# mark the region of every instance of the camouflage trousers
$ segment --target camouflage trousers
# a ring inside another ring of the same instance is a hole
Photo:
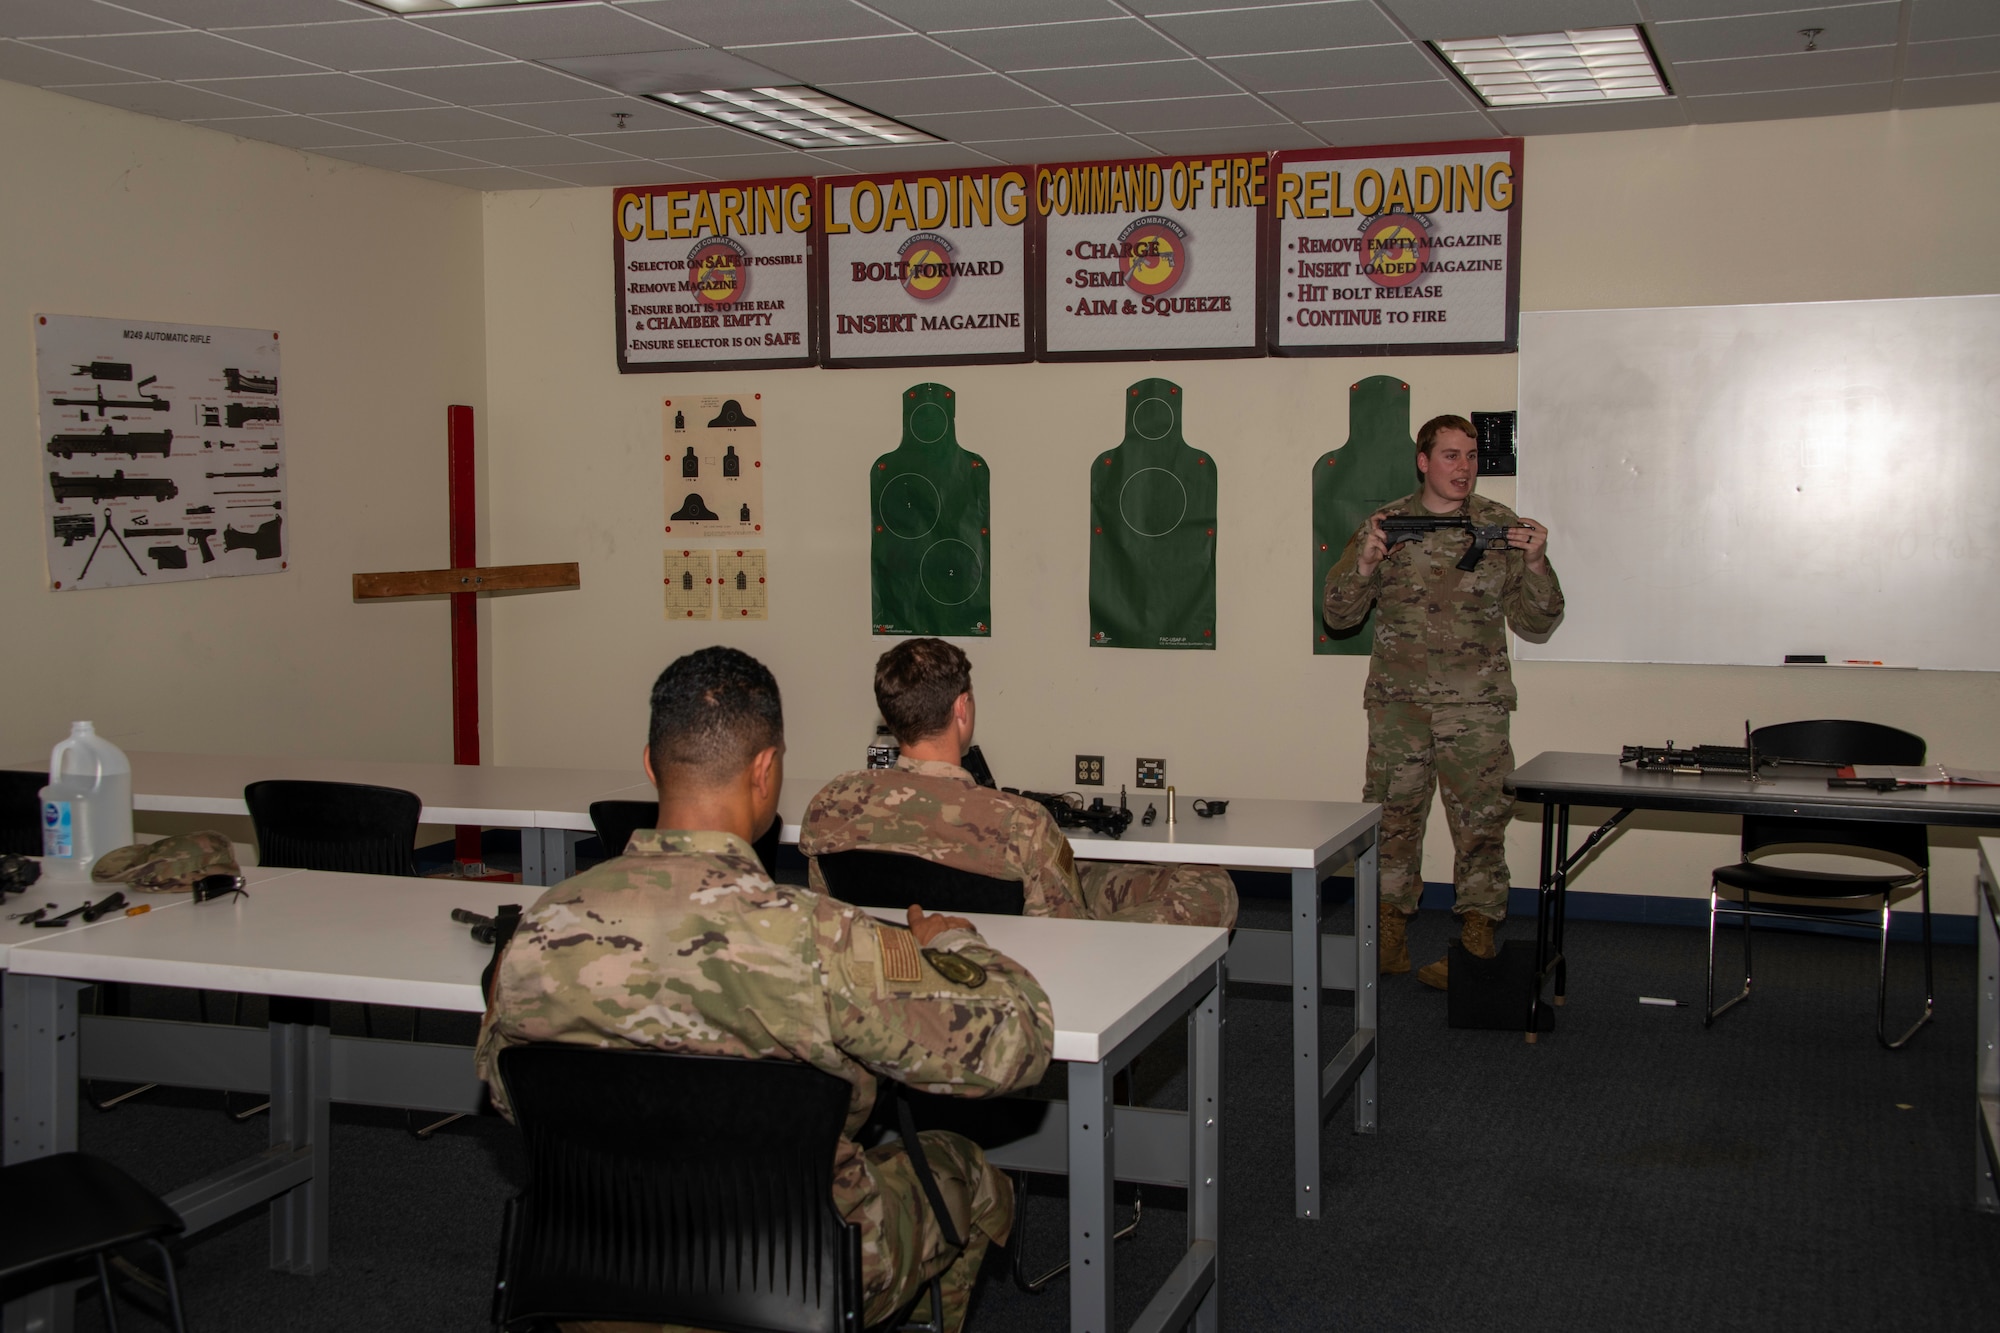
[[[912,1162],[899,1143],[890,1142],[867,1151],[868,1171],[835,1180],[834,1201],[842,1216],[861,1228],[864,1325],[872,1326],[883,1321],[924,1292],[932,1276],[940,1276],[947,1333],[961,1331],[975,1280],[990,1244],[1005,1244],[1013,1225],[1014,1198],[1010,1184],[971,1141],[948,1131],[921,1131],[925,1153],[941,1195],[967,1248],[960,1252],[949,1249],[919,1185]],[[702,1333],[681,1326],[597,1321],[561,1324],[562,1333]],[[929,1318],[927,1294],[914,1313],[921,1322]],[[843,1197],[849,1184],[866,1189],[863,1198]]]
[[[1496,922],[1505,918],[1511,877],[1505,858],[1505,832],[1513,803],[1503,784],[1513,768],[1507,709],[1497,705],[1428,705],[1393,702],[1368,708],[1369,738],[1363,799],[1384,806],[1379,835],[1380,901],[1408,913],[1416,911],[1422,890],[1422,850],[1434,788],[1441,788],[1455,855],[1453,874],[1456,913],[1476,912]]]
[[[1234,883],[1226,870],[1208,866],[1145,864],[1089,861],[1077,863],[1086,910],[1090,919],[1231,927],[1237,919],[1238,903]]]

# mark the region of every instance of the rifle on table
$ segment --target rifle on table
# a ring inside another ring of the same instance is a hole
[[[1387,549],[1392,551],[1398,545],[1407,541],[1421,541],[1428,533],[1449,529],[1464,529],[1472,534],[1471,546],[1454,567],[1467,572],[1474,570],[1487,550],[1505,550],[1508,546],[1509,525],[1478,525],[1465,516],[1409,515],[1384,515],[1382,523]]]
[[[1131,824],[1133,816],[1122,795],[1119,807],[1110,807],[1100,795],[1087,807],[1080,800],[1065,795],[1010,788],[1001,789],[1037,802],[1047,810],[1059,826],[1064,829],[1081,827],[1117,840]]]

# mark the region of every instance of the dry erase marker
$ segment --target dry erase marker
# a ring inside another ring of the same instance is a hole
[[[1845,659],[1843,664],[1848,665],[1861,665],[1882,666],[1885,662],[1878,660],[1850,659]]]
[[[1638,1001],[1643,1005],[1663,1007],[1685,1007],[1685,1002],[1673,999],[1645,996],[1641,996]]]

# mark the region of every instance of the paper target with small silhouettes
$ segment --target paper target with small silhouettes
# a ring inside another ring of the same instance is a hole
[[[1187,446],[1182,437],[1185,396],[1179,385],[1163,379],[1147,379],[1130,386],[1125,396],[1125,437],[1119,446],[1092,459],[1089,607],[1091,646],[1160,649],[1211,649],[1215,648],[1217,487],[1215,459],[1208,452]]]
[[[989,636],[991,632],[990,570],[990,472],[983,458],[960,447],[955,437],[955,394],[948,386],[926,382],[907,389],[901,398],[902,440],[897,449],[876,459],[870,469],[872,622],[877,635]]]
[[[1350,387],[1348,436],[1345,445],[1321,456],[1313,465],[1313,641],[1315,655],[1371,655],[1373,610],[1355,627],[1338,631],[1327,628],[1322,614],[1326,577],[1361,524],[1381,506],[1414,493],[1420,482],[1410,424],[1410,385],[1393,376],[1376,375],[1359,381]]]

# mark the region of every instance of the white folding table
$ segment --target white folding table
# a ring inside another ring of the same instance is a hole
[[[486,913],[524,892],[516,885],[276,870],[255,873],[250,896],[189,903],[10,945],[5,976],[7,1162],[75,1148],[77,1080],[91,1078],[269,1092],[272,1144],[264,1153],[167,1196],[194,1233],[263,1202],[270,1207],[272,1268],[309,1275],[327,1266],[329,1108],[333,1101],[475,1113],[486,1101],[466,1047],[331,1035],[321,1001],[349,1001],[481,1013],[478,977],[490,953],[447,915],[454,906]],[[1226,932],[1218,929],[981,916],[976,922],[990,941],[1032,970],[1050,995],[1056,1024],[1055,1057],[1071,1065],[1069,1103],[1049,1109],[1067,1128],[994,1149],[997,1163],[1071,1174],[1071,1327],[1081,1333],[1110,1333],[1113,1305],[1112,1180],[1128,1177],[1118,1133],[1143,1114],[1152,1133],[1134,1134],[1147,1177],[1189,1189],[1187,1250],[1135,1328],[1219,1328],[1218,1237],[1221,1178],[1221,1004]],[[256,992],[274,997],[269,1029],[78,1015],[76,994],[92,981]],[[1189,1112],[1111,1110],[1111,1077],[1173,1022],[1191,1018]],[[70,1289],[58,1287],[6,1307],[6,1330],[65,1330],[71,1313]],[[1179,1129],[1178,1167],[1162,1165],[1160,1117]]]

